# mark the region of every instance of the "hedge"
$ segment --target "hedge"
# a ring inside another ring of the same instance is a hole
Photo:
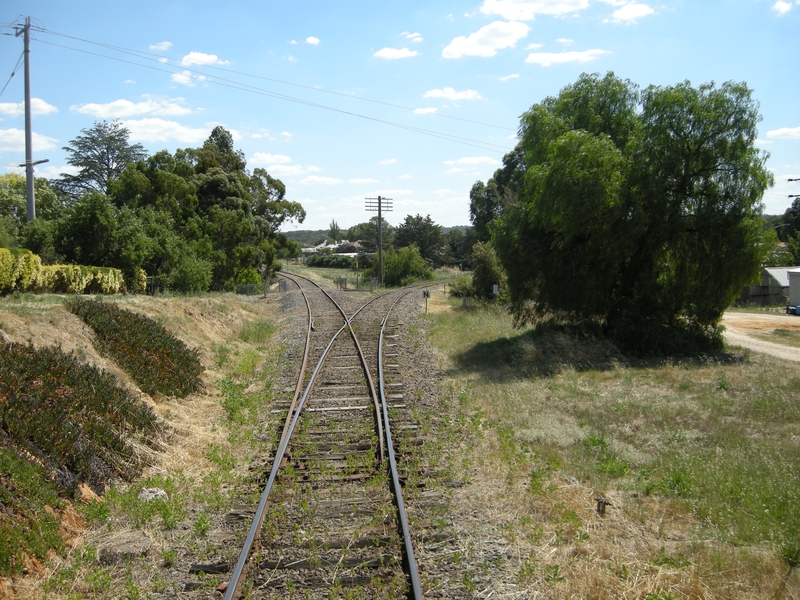
[[[135,278],[126,282],[120,270],[108,267],[91,267],[72,265],[42,265],[40,257],[27,250],[0,248],[0,294],[11,293],[15,291],[43,293],[92,294],[115,294],[126,288],[133,292],[144,292],[146,287],[146,273],[139,269]]]

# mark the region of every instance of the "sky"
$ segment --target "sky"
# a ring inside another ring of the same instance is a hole
[[[4,0],[0,11],[0,129],[0,172],[24,173],[24,77],[21,65],[23,42],[13,27],[31,17],[31,80],[35,160],[50,161],[36,167],[36,176],[52,178],[71,171],[63,147],[99,120],[119,120],[130,132],[130,141],[140,143],[150,152],[200,146],[215,126],[222,125],[232,133],[251,170],[259,166],[286,183],[287,199],[301,203],[308,213],[304,222],[285,225],[284,230],[327,229],[334,219],[342,230],[370,219],[364,199],[380,196],[393,200],[386,220],[396,226],[408,215],[430,215],[435,222],[446,227],[469,224],[469,191],[476,180],[487,180],[501,164],[503,155],[515,146],[519,118],[528,108],[577,80],[580,74],[613,72],[642,86],[745,81],[760,104],[758,147],[771,154],[767,163],[777,182],[764,196],[766,214],[781,214],[792,204],[788,194],[800,193],[800,184],[786,181],[800,174],[800,0],[636,0],[312,1],[228,0],[224,1]]]

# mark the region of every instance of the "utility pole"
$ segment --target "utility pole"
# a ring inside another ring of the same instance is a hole
[[[24,166],[26,170],[27,221],[31,223],[35,218],[34,175],[34,165],[44,163],[48,160],[33,162],[32,135],[32,118],[30,76],[30,17],[26,17],[25,26],[16,25],[16,38],[23,34],[24,46],[24,91],[25,113],[25,151],[26,155]]]
[[[379,196],[376,198],[365,198],[366,204],[366,212],[378,212],[378,249],[379,271],[379,285],[383,286],[383,271],[382,248],[382,212],[392,212],[392,199]]]

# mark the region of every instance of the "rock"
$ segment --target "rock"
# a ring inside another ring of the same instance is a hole
[[[99,496],[85,483],[78,484],[77,490],[78,498],[81,503],[85,505],[88,505],[99,500]]]
[[[160,499],[167,499],[168,495],[165,490],[158,488],[143,488],[138,495],[138,499],[148,502],[153,500]]]
[[[120,534],[115,534],[106,536],[98,542],[97,546],[99,551],[99,557],[102,564],[113,564],[121,561],[140,557],[148,554],[153,545],[152,540],[144,533],[140,531],[130,531]]]

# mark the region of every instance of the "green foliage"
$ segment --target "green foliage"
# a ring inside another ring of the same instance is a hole
[[[20,573],[23,569],[25,553],[44,560],[49,550],[60,550],[63,546],[63,541],[58,534],[59,520],[44,510],[44,506],[58,507],[62,504],[58,497],[56,486],[46,480],[45,473],[41,467],[19,456],[8,448],[0,447],[0,505],[3,509],[0,513],[0,539],[4,541],[0,546],[0,576],[8,576]]]
[[[96,121],[92,127],[81,130],[81,135],[70,141],[70,145],[63,148],[67,153],[69,165],[80,169],[77,175],[62,174],[62,179],[57,182],[62,190],[76,197],[80,196],[85,192],[95,191],[105,194],[113,179],[118,178],[128,164],[133,163],[146,157],[146,152],[142,144],[128,144],[129,131],[117,119],[109,123],[105,121]]]
[[[38,348],[14,343],[0,346],[0,428],[20,445],[47,463],[60,465],[82,478],[96,482],[102,481],[111,473],[133,478],[143,466],[143,456],[134,449],[129,437],[151,435],[159,429],[156,416],[148,406],[117,385],[114,377],[91,366],[79,363],[74,356],[65,354],[58,348]]]
[[[391,286],[407,285],[417,280],[428,280],[433,279],[433,271],[422,257],[416,246],[408,246],[395,250],[390,248],[383,256],[384,268],[384,284]],[[377,261],[365,275],[377,277],[378,265]]]
[[[661,567],[665,566],[677,569],[684,568],[691,565],[692,563],[684,558],[682,554],[680,553],[675,556],[667,555],[664,547],[662,546],[659,550],[657,555],[648,561],[652,565]]]
[[[430,214],[423,218],[418,214],[415,216],[407,215],[404,221],[395,229],[394,247],[399,249],[414,245],[418,250],[421,257],[427,261],[440,264],[445,258],[447,251],[447,240],[442,232],[442,227],[432,221]]]
[[[547,316],[603,321],[616,342],[631,353],[668,352],[706,338],[716,347],[715,326],[740,289],[755,277],[768,249],[763,242],[760,200],[773,178],[765,167],[766,156],[754,147],[759,108],[746,85],[729,82],[719,87],[708,83],[693,89],[689,82],[667,87],[652,86],[640,93],[637,86],[610,73],[603,77],[585,74],[558,94],[532,107],[521,117],[521,144],[526,167],[525,184],[519,199],[491,222],[492,239],[508,275],[512,309],[519,324]]]
[[[355,268],[355,259],[351,257],[336,254],[328,255],[322,255],[316,254],[308,257],[306,264],[311,267],[346,269],[350,269]]]
[[[473,246],[472,255],[473,268],[472,287],[474,295],[478,298],[488,300],[494,299],[493,286],[498,284],[501,296],[505,295],[507,288],[505,274],[495,251],[491,244],[479,242]]]
[[[72,312],[83,319],[96,332],[99,348],[117,362],[137,383],[143,391],[149,394],[159,393],[183,397],[201,388],[199,376],[203,369],[198,357],[198,351],[187,348],[185,344],[152,319],[121,308],[113,304],[86,300],[76,300],[64,305]]]

